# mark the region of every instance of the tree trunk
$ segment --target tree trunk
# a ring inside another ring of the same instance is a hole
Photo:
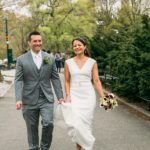
[[[2,74],[1,73],[1,69],[0,72],[0,81],[1,83],[4,79]]]

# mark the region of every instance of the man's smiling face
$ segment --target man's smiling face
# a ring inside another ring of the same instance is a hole
[[[32,35],[31,38],[30,42],[29,40],[28,43],[30,48],[36,53],[37,53],[41,50],[42,46],[42,39],[41,35]]]

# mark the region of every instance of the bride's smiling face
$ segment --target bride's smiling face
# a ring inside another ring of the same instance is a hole
[[[74,40],[73,45],[73,49],[75,54],[78,55],[84,54],[84,50],[85,52],[86,47],[83,43],[77,40]]]

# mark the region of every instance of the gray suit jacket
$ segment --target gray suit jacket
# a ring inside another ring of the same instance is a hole
[[[54,96],[52,91],[51,82],[53,86],[57,97],[58,99],[63,98],[62,86],[61,85],[59,76],[56,70],[55,59],[45,52],[42,51],[42,59],[46,56],[50,57],[49,58],[48,64],[46,64],[42,63],[41,68],[42,69],[38,70],[34,62],[30,51],[18,57],[17,62],[16,68],[15,83],[15,91],[16,101],[22,101],[23,104],[30,105],[34,105],[37,103],[39,96],[39,88],[41,88],[48,101],[53,102],[54,102]]]

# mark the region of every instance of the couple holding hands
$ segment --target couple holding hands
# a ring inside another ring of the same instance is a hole
[[[94,59],[90,58],[87,49],[85,41],[81,38],[77,38],[73,39],[72,43],[72,47],[75,54],[73,58],[66,60],[64,69],[65,81],[64,85],[65,85],[66,98],[64,101],[62,88],[59,76],[57,72],[55,63],[55,59],[47,53],[42,50],[42,37],[39,32],[35,31],[29,34],[28,39],[28,44],[30,48],[30,51],[20,56],[17,60],[15,80],[15,85],[16,107],[17,110],[22,109],[23,116],[26,123],[28,139],[29,150],[49,150],[52,141],[53,131],[54,126],[53,123],[54,97],[51,85],[53,86],[56,95],[59,103],[62,107],[62,111],[65,122],[68,128],[68,133],[71,138],[76,144],[76,150],[93,150],[93,147],[95,139],[92,134],[92,130],[91,126],[93,117],[94,110],[96,105],[96,96],[94,86],[100,97],[103,98],[104,94],[101,83],[99,79],[97,62]],[[42,131],[41,140],[39,146],[39,136],[38,132],[39,122],[39,117],[41,116]]]

